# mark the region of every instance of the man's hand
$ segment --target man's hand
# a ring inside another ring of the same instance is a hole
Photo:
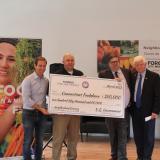
[[[43,107],[42,106],[38,104],[34,104],[32,107],[39,111],[45,115],[49,115],[48,110]]]
[[[119,83],[120,82],[123,80],[121,78],[115,78],[115,81],[116,79]]]
[[[42,109],[40,111],[45,115],[49,115],[48,110],[44,108],[40,108]]]
[[[154,113],[151,114],[151,119],[155,119],[158,118],[158,114]]]

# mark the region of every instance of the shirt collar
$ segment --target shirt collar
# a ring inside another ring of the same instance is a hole
[[[44,75],[40,78],[35,71],[33,72],[34,78],[35,79],[43,79],[44,77]]]
[[[116,73],[114,72],[121,73],[121,69],[120,68],[116,71],[112,71],[113,75],[114,74]]]
[[[68,73],[72,75],[73,74],[73,70],[71,71],[67,71]]]
[[[144,72],[140,73],[138,73],[138,75],[139,77],[141,73],[142,77],[145,77],[146,71],[146,69]]]

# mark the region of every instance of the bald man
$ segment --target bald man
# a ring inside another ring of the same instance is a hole
[[[62,147],[63,142],[64,140],[66,134],[67,136],[67,159],[70,160],[76,160],[77,156],[77,145],[79,137],[80,119],[80,117],[75,115],[54,115],[53,120],[54,121],[53,128],[53,151],[52,149],[53,156],[53,160],[60,160],[60,158]],[[72,76],[82,76],[83,74],[81,71],[74,69],[75,60],[74,56],[70,53],[65,53],[63,57],[63,61],[64,67],[56,72],[56,74],[68,75]]]

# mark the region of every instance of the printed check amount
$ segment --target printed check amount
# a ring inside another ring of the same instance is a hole
[[[51,74],[50,75],[49,99],[49,105],[48,109],[50,114],[59,114],[74,115],[93,116],[106,117],[123,118],[124,116],[124,108],[125,103],[124,102],[124,82],[119,82],[115,80],[98,78],[87,77],[83,76],[79,77],[75,76],[71,76]]]

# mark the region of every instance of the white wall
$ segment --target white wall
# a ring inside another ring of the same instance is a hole
[[[43,55],[47,58],[49,63],[60,62],[65,51],[69,51],[73,52],[76,58],[76,67],[82,70],[87,76],[97,76],[96,67],[96,43],[98,39],[128,40],[160,40],[160,12],[159,8],[160,4],[160,0],[153,0],[151,1],[143,0],[81,0],[10,0],[0,0],[0,37],[15,37],[38,38],[43,38]],[[156,137],[160,137],[160,121],[156,131]],[[46,73],[48,77],[48,67]]]

